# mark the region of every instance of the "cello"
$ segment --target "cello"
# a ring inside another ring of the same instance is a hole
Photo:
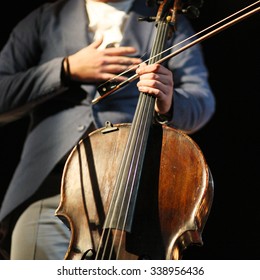
[[[65,164],[61,186],[61,200],[55,214],[71,229],[71,238],[65,259],[125,260],[130,259],[180,259],[185,248],[191,244],[202,244],[202,232],[210,211],[213,199],[213,179],[203,154],[197,144],[185,133],[164,124],[154,122],[154,113],[155,97],[144,93],[140,92],[136,109],[132,123],[112,124],[108,121],[105,126],[92,132],[78,143],[71,152]],[[156,1],[159,6],[155,21],[157,30],[148,64],[156,63],[160,58],[159,53],[164,49],[166,41],[174,32],[177,14],[183,10],[184,1],[178,0]]]

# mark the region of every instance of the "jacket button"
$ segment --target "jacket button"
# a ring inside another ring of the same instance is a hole
[[[80,132],[84,131],[86,127],[85,125],[78,125],[77,130]]]

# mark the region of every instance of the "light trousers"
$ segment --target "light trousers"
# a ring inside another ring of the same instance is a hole
[[[60,195],[57,195],[50,198],[39,200],[28,207],[19,218],[16,224],[12,235],[11,254],[11,260],[63,260],[69,245],[70,231],[68,228],[59,218],[55,216],[55,212],[59,204],[60,199]]]

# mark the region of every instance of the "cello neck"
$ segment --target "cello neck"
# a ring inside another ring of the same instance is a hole
[[[135,205],[142,169],[146,148],[148,138],[153,119],[154,112],[155,98],[153,96],[140,92],[136,110],[125,149],[120,170],[116,181],[115,190],[111,203],[111,206],[107,215],[104,228],[115,228],[130,232],[133,219]],[[159,60],[161,56],[154,56],[163,50],[168,36],[169,28],[169,23],[159,22],[157,26],[157,30],[154,41],[153,48],[151,52],[149,63],[152,64]]]

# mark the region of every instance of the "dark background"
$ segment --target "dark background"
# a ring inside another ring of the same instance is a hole
[[[189,247],[184,254],[184,259],[260,259],[260,239],[259,233],[260,223],[259,182],[258,177],[260,173],[259,168],[260,146],[259,135],[260,87],[259,83],[260,77],[260,41],[259,37],[260,23],[260,12],[237,24],[202,43],[206,62],[210,75],[210,82],[216,98],[217,110],[211,121],[201,130],[191,136],[201,148],[208,163],[214,178],[215,190],[212,209],[202,235],[204,243],[203,247]],[[0,198],[3,196],[12,173],[18,161],[27,125],[27,117],[10,124],[0,127],[1,150],[0,155]],[[246,6],[254,2],[243,0],[206,0],[201,10],[200,18],[192,21],[195,29],[199,31]],[[22,1],[14,0],[5,3],[5,8],[1,9],[0,24],[0,48],[4,45],[13,26],[31,10],[46,1],[42,0],[32,0]]]

